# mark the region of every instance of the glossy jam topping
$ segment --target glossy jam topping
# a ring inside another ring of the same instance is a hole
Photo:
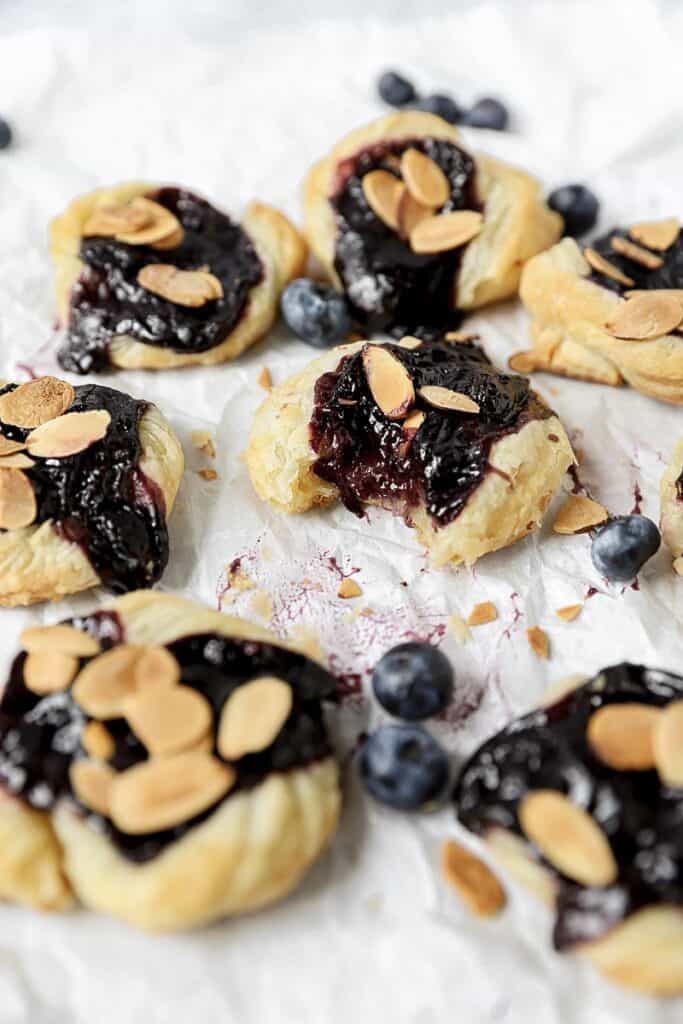
[[[75,388],[75,399],[69,411],[78,412],[104,409],[110,413],[111,419],[105,438],[77,454],[59,459],[34,457],[35,465],[25,471],[33,486],[37,504],[36,524],[50,520],[65,539],[80,544],[102,581],[112,591],[121,592],[150,586],[160,578],[168,560],[168,537],[163,496],[158,487],[140,469],[141,446],[138,426],[149,404],[115,390],[95,385],[84,385]],[[0,422],[0,433],[11,440],[24,440],[29,431]],[[1,389],[0,394],[15,389],[15,384]]]
[[[79,255],[85,267],[72,291],[66,339],[58,354],[60,365],[70,372],[84,373],[105,368],[109,364],[108,347],[117,336],[125,335],[145,344],[167,348],[186,353],[202,352],[219,345],[233,329],[244,312],[252,288],[263,279],[263,266],[250,239],[242,228],[201,198],[185,190],[167,187],[149,194],[150,198],[173,212],[185,230],[181,245],[171,250],[160,250],[147,246],[125,244],[109,237],[82,238]],[[172,264],[182,270],[195,270],[205,266],[221,282],[224,297],[195,308],[175,304],[141,287],[137,282],[137,274],[145,266],[153,263]]]
[[[370,171],[381,168],[399,177],[398,160],[405,149],[414,148],[424,153],[443,170],[451,186],[450,198],[439,212],[446,213],[464,209],[481,210],[475,188],[475,167],[472,158],[452,142],[438,138],[385,141],[364,149],[339,165],[331,202],[336,214],[337,226],[335,265],[357,320],[371,329],[387,329],[398,336],[409,333],[431,338],[459,322],[460,317],[455,308],[455,292],[458,270],[465,247],[438,254],[418,254],[374,214],[363,193],[362,177]]]
[[[634,702],[660,707],[683,697],[683,677],[626,663],[608,668],[586,684],[550,707],[537,710],[515,720],[481,747],[463,768],[454,796],[457,817],[467,828],[482,835],[499,826],[522,836],[517,814],[520,802],[530,790],[551,788],[561,792],[590,813],[607,837],[618,864],[618,879],[607,887],[583,887],[561,875],[529,845],[529,852],[540,859],[557,878],[558,888],[554,942],[558,950],[599,937],[640,907],[655,904],[683,905],[683,790],[665,787],[655,771],[618,771],[609,767],[594,754],[586,739],[587,722],[594,711],[608,704]]]
[[[335,698],[336,682],[325,670],[302,655],[273,644],[227,638],[214,634],[190,635],[167,646],[181,666],[183,683],[203,693],[213,708],[216,725],[225,700],[239,686],[259,676],[274,675],[290,683],[293,694],[293,709],[275,741],[261,753],[246,755],[233,764],[238,779],[226,799],[235,792],[255,785],[271,772],[280,772],[306,765],[329,755],[331,751],[320,701]],[[22,682],[25,654],[16,657],[8,683],[0,699],[0,785],[39,810],[50,810],[61,796],[74,797],[69,780],[69,769],[73,760],[85,756],[79,740],[89,717],[74,703],[69,690],[39,698]],[[202,814],[172,829],[143,835],[128,835],[115,828],[111,821],[78,804],[95,828],[105,831],[122,855],[136,862],[148,861],[214,811],[216,804]],[[115,742],[115,751],[109,762],[119,772],[147,759],[147,751],[123,718],[105,722]],[[107,612],[75,620],[74,624],[99,638],[103,651],[126,639],[119,617]]]
[[[316,383],[314,409],[310,425],[312,447],[318,456],[313,469],[319,477],[336,485],[346,506],[360,516],[364,502],[377,503],[409,518],[411,509],[423,503],[436,526],[445,526],[458,515],[468,498],[491,469],[488,459],[492,444],[506,434],[520,429],[528,420],[545,418],[551,413],[534,393],[524,377],[503,375],[493,367],[482,350],[471,344],[439,342],[408,350],[392,344],[384,344],[409,371],[416,393],[423,385],[438,385],[466,394],[480,405],[479,415],[433,409],[418,396],[414,407],[425,411],[425,419],[406,450],[401,422],[387,419],[370,394],[360,352],[343,358],[335,371],[322,375]]]
[[[594,270],[590,274],[589,280],[619,294],[631,289],[645,290],[658,289],[683,289],[683,232],[670,248],[664,251],[658,251],[654,254],[663,260],[663,264],[660,268],[650,269],[614,251],[609,241],[616,235],[632,242],[627,229],[616,228],[592,243],[592,247],[602,256],[619,269],[635,283],[627,286],[611,278]]]

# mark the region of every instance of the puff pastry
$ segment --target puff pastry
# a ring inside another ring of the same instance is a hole
[[[233,359],[267,333],[276,318],[280,294],[288,282],[302,272],[307,254],[304,241],[285,216],[269,205],[251,202],[239,227],[197,195],[180,189],[135,182],[98,190],[78,198],[51,224],[50,249],[55,267],[58,314],[67,335],[59,353],[60,364],[71,372],[82,373],[113,367],[163,369],[189,365],[212,365]],[[162,266],[173,287],[155,291],[146,268]]]
[[[89,908],[121,918],[138,927],[155,931],[175,931],[257,908],[281,898],[295,886],[326,845],[337,825],[340,803],[337,770],[323,721],[321,701],[335,696],[335,681],[326,671],[261,628],[169,595],[139,591],[118,599],[95,614],[58,627],[36,627],[21,634],[25,651],[16,658],[0,704],[0,897],[44,910],[62,909],[75,899]]]
[[[660,523],[662,535],[665,543],[671,551],[674,558],[674,568],[677,573],[683,575],[683,439],[675,447],[668,465],[662,477],[660,488]]]
[[[340,141],[307,175],[304,190],[304,230],[310,246],[337,287],[345,291],[358,320],[374,329],[388,328],[400,333],[421,333],[457,322],[457,311],[470,310],[516,293],[524,261],[556,242],[562,230],[562,219],[545,205],[537,182],[525,173],[483,154],[470,155],[463,148],[457,130],[436,115],[412,111],[391,114],[356,130]],[[413,245],[412,229],[425,230],[420,221],[445,212],[457,227],[456,214],[465,210],[477,229],[471,238],[437,251],[424,252],[424,239]],[[381,194],[376,202],[373,184]]]
[[[683,720],[683,679],[675,675],[624,663],[606,669],[590,680],[576,678],[545,706],[515,720],[484,744],[462,770],[454,795],[456,812],[463,825],[482,836],[505,869],[555,910],[554,945],[560,952],[576,952],[590,960],[601,973],[624,987],[661,996],[683,993],[683,842],[679,828],[683,781],[680,772],[680,731]]]
[[[409,338],[398,344],[356,342],[331,351],[271,391],[255,415],[245,459],[257,494],[279,510],[294,514],[341,498],[358,515],[365,504],[379,504],[403,515],[429,550],[433,565],[472,563],[483,554],[505,546],[535,530],[574,455],[561,423],[529,388],[525,378],[500,375],[480,350],[470,343],[421,343]],[[378,351],[380,364],[394,370],[410,394],[397,416],[382,405],[381,380],[371,387],[372,364]],[[460,393],[455,407],[449,405],[447,391]]]
[[[103,583],[117,592],[150,585],[160,578],[168,559],[167,519],[173,508],[184,465],[182,449],[172,429],[156,407],[109,388],[94,385],[72,386],[49,376],[28,384],[0,386],[0,581],[0,605],[13,606],[57,599]]]

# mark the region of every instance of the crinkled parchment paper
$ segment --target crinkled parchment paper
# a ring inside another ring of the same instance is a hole
[[[472,920],[438,877],[437,854],[441,838],[457,832],[450,809],[424,817],[399,816],[370,805],[359,792],[350,757],[356,737],[381,717],[365,696],[371,665],[388,646],[410,636],[440,641],[453,659],[458,679],[455,706],[433,729],[458,760],[511,716],[530,706],[549,681],[626,658],[681,670],[683,585],[673,577],[664,551],[644,569],[638,589],[605,586],[591,567],[588,538],[555,536],[550,530],[480,562],[473,570],[432,572],[407,527],[378,510],[360,521],[340,507],[298,518],[282,518],[256,500],[240,458],[253,411],[263,396],[256,377],[265,364],[278,382],[315,354],[281,329],[233,366],[157,374],[119,373],[106,382],[158,402],[183,439],[189,465],[171,528],[173,556],[162,586],[272,625],[281,634],[315,638],[348,694],[335,723],[346,770],[346,807],[338,840],[296,895],[275,909],[186,936],[153,938],[84,912],[51,918],[4,906],[0,911],[0,1024],[151,1024],[200,1020],[234,1024],[299,1024],[488,1022],[558,1024],[671,1024],[683,1015],[683,1005],[626,995],[604,982],[576,958],[556,956],[549,947],[550,918],[515,888],[504,916],[491,924]],[[17,146],[0,158],[0,376],[26,379],[20,364],[55,372],[51,285],[45,240],[47,220],[80,191],[129,177],[184,182],[238,213],[252,195],[281,205],[297,219],[299,183],[309,164],[342,133],[382,112],[372,93],[377,70],[392,63],[416,75],[424,88],[450,88],[466,101],[480,91],[503,95],[516,112],[515,134],[470,133],[467,142],[535,170],[549,187],[567,180],[589,179],[603,198],[603,224],[669,213],[681,215],[683,19],[672,4],[666,16],[645,0],[572,3],[493,3],[407,25],[389,20],[312,21],[289,28],[182,37],[169,18],[147,34],[119,21],[115,30],[28,30],[0,36],[0,104],[17,128]],[[658,518],[658,481],[669,452],[682,430],[681,412],[638,395],[542,376],[537,388],[559,412],[584,457],[582,480],[614,512],[629,512],[641,499],[644,512]],[[474,318],[488,352],[501,366],[512,351],[525,347],[526,317],[511,303]],[[106,596],[95,592],[47,609],[1,612],[3,670],[23,625],[94,608]],[[500,615],[459,648],[446,630],[447,616],[484,600],[494,602]],[[550,634],[551,659],[543,663],[529,650],[525,630],[536,623]],[[216,463],[192,447],[189,432],[202,428],[216,432]],[[554,609],[583,600],[590,586],[597,589],[574,624],[561,623]],[[352,602],[336,598],[340,578],[351,573],[364,593]],[[219,474],[212,483],[196,473],[210,464]]]

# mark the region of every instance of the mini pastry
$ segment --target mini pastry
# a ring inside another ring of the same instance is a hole
[[[674,569],[678,574],[683,575],[683,439],[675,447],[670,461],[662,477],[660,488],[660,524],[663,541],[672,552],[674,559]]]
[[[588,957],[599,971],[622,986],[660,995],[683,993],[683,721],[683,678],[669,673],[626,663],[605,669],[589,681],[573,679],[545,705],[514,721],[480,747],[463,769],[454,796],[457,816],[466,827],[483,837],[502,864],[555,910],[554,945],[561,952],[576,952]]]
[[[324,724],[321,701],[335,696],[335,681],[324,669],[260,628],[169,595],[141,591],[118,599],[94,614],[61,625],[26,629],[0,704],[0,896],[42,910],[62,909],[75,898],[91,909],[117,916],[136,926],[155,931],[178,930],[261,907],[284,896],[299,881],[327,843],[336,827],[340,803],[337,770]]]
[[[73,386],[51,376],[20,385],[0,383],[0,605],[13,606],[55,599],[102,584],[117,592],[153,585],[160,578],[169,558],[167,520],[172,510],[184,466],[183,452],[175,435],[156,407],[118,391],[96,385]]]
[[[523,262],[557,241],[561,233],[562,219],[545,205],[537,182],[525,173],[482,154],[472,155],[463,148],[457,130],[436,115],[415,111],[389,114],[349,134],[307,175],[304,196],[305,232],[310,246],[335,284],[345,292],[358,321],[374,330],[387,329],[398,336],[404,333],[426,335],[458,324],[459,313],[516,294]]]
[[[537,369],[614,386],[627,384],[652,397],[676,404],[683,404],[683,335],[679,332],[683,314],[683,244],[677,219],[637,223],[626,229],[616,229],[582,251],[574,240],[568,238],[528,262],[522,275],[520,295],[531,316],[531,351],[514,355],[509,364],[525,373]]]
[[[267,333],[277,315],[280,294],[288,282],[302,272],[307,251],[301,236],[280,212],[256,201],[249,206],[239,226],[204,199],[183,189],[135,182],[93,192],[75,200],[51,225],[50,249],[55,264],[58,311],[66,336],[58,355],[59,362],[69,372],[84,373],[115,367],[161,369],[189,365],[210,365],[233,359]]]
[[[245,459],[258,496],[284,512],[300,512],[341,499],[350,510],[362,516],[364,504],[380,505],[402,515],[428,549],[434,564],[473,562],[483,554],[506,546],[536,529],[551,498],[574,456],[562,425],[522,377],[501,375],[490,363],[481,349],[466,341],[422,343],[407,336],[400,344],[357,342],[334,349],[272,390],[256,414]]]

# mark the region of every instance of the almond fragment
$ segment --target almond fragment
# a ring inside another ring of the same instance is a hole
[[[93,811],[105,817],[109,817],[112,788],[116,775],[113,769],[102,761],[92,760],[77,760],[72,763],[69,770],[69,775],[72,788],[78,800]]]
[[[466,621],[467,626],[479,626],[494,621],[499,617],[495,605],[491,602],[483,602],[474,606]]]
[[[669,249],[677,240],[680,232],[680,224],[677,218],[668,218],[663,220],[636,223],[631,226],[629,233],[634,240],[651,249],[662,251]]]
[[[633,287],[635,282],[621,271],[621,270],[603,257],[594,249],[588,247],[582,252],[585,258],[591,268],[627,287]]]
[[[533,351],[519,351],[508,358],[508,367],[515,372],[522,374],[528,374],[534,372],[537,366]]]
[[[258,385],[262,388],[266,390],[272,389],[273,384],[271,372],[265,365],[260,371],[257,380]]]
[[[205,751],[194,750],[171,757],[144,761],[116,776],[110,793],[110,817],[118,829],[129,834],[140,835],[167,829],[188,821],[209,808],[223,798],[235,783],[236,772]]]
[[[553,525],[554,532],[564,535],[572,535],[588,529],[606,521],[609,517],[609,512],[603,505],[586,496],[571,494],[559,510]]]
[[[628,299],[621,303],[615,315],[606,325],[607,331],[615,337],[628,340],[648,341],[666,335],[679,326],[683,317],[683,302],[659,290]]]
[[[152,756],[168,756],[191,748],[209,732],[214,717],[210,704],[203,695],[191,687],[179,685],[165,690],[161,694],[156,687],[139,690],[125,702],[125,716],[131,728]]]
[[[72,683],[80,664],[75,656],[55,651],[36,651],[27,655],[23,668],[24,681],[29,690],[37,694],[43,695],[64,690]]]
[[[364,348],[362,356],[363,365],[371,394],[382,412],[390,419],[401,419],[405,416],[415,400],[414,386],[406,368],[389,350],[375,345],[369,345]]]
[[[259,752],[270,746],[279,734],[291,711],[293,700],[291,686],[277,677],[264,676],[237,687],[230,695],[222,709],[218,733],[217,745],[220,755],[227,760],[237,760],[246,754]]]
[[[4,423],[25,428],[36,427],[54,418],[62,415],[72,404],[75,396],[74,389],[70,384],[55,377],[47,376],[21,385],[17,388],[0,396],[0,418]]]
[[[150,243],[151,248],[162,251],[167,251],[178,247],[184,241],[184,229],[180,225],[167,235],[155,241]]]
[[[671,703],[662,710],[654,734],[654,754],[657,770],[662,782],[669,786],[677,788],[683,788],[683,700],[678,700]]]
[[[138,690],[154,686],[162,686],[166,687],[175,686],[180,680],[180,667],[175,657],[166,647],[147,647],[135,662],[134,669],[135,685]]]
[[[7,468],[0,472],[0,529],[12,530],[22,528],[31,525],[35,520],[37,513],[37,505],[34,490],[29,479],[21,469]]]
[[[105,410],[91,410],[93,411],[68,413],[41,425],[31,432],[26,439],[29,455],[45,458],[63,458],[79,453],[105,437],[111,421],[110,413]]]
[[[17,453],[25,450],[26,446],[25,442],[19,441],[13,441],[0,434],[0,457],[3,457]]]
[[[87,723],[81,735],[81,745],[90,757],[104,761],[109,760],[115,752],[115,742],[110,732],[102,722],[92,720]]]
[[[412,147],[405,150],[401,155],[400,164],[402,177],[411,196],[419,203],[426,207],[437,208],[443,206],[449,198],[451,189],[448,179],[440,167],[430,158],[418,150]]]
[[[351,578],[346,577],[342,580],[337,592],[337,596],[344,599],[354,598],[360,596],[363,592],[361,587]]]
[[[529,645],[536,655],[543,659],[547,659],[549,655],[549,641],[547,635],[544,630],[537,626],[533,626],[526,631]]]
[[[399,199],[397,211],[398,231],[402,238],[407,239],[418,224],[425,219],[433,215],[433,207],[421,204],[405,187]]]
[[[453,840],[445,840],[441,850],[441,865],[444,878],[455,890],[472,913],[481,917],[492,917],[501,912],[506,902],[505,893],[499,881],[485,862],[480,858]]]
[[[550,790],[537,790],[529,793],[522,801],[518,810],[518,817],[521,828],[527,837],[556,869],[569,878],[584,886],[608,886],[617,879],[618,868],[607,837],[589,814],[558,791]]]
[[[416,434],[426,419],[426,414],[421,410],[413,410],[405,419],[402,424],[402,438],[399,447],[399,454],[401,458],[405,458],[410,449]]]
[[[589,719],[586,732],[588,743],[600,760],[617,771],[644,771],[654,768],[654,733],[661,714],[659,708],[636,702],[606,704],[594,712]]]
[[[567,622],[574,621],[578,616],[582,610],[584,604],[579,603],[567,606],[556,609],[555,614],[562,620]]]
[[[216,450],[213,441],[212,436],[208,431],[202,430],[193,430],[190,435],[193,446],[205,452],[209,457],[214,458],[216,454]]]
[[[410,245],[414,252],[421,254],[445,252],[464,245],[480,233],[484,223],[483,215],[475,211],[464,210],[425,218],[415,227],[410,236]]]
[[[217,479],[218,475],[216,469],[209,468],[203,467],[205,468],[200,468],[197,472],[199,476],[208,481],[212,481]]]
[[[118,241],[134,245],[150,245],[166,239],[183,230],[179,220],[172,212],[160,204],[145,197],[135,197],[129,205],[134,211],[144,213],[147,218],[146,223],[135,229],[125,229],[116,233],[115,236]]]
[[[145,648],[135,645],[122,644],[115,647],[89,662],[78,675],[72,689],[72,696],[85,712],[95,718],[104,720],[121,717],[125,714],[125,702],[136,692],[135,665]]]
[[[476,332],[456,331],[448,331],[444,336],[446,341],[457,343],[465,343],[474,342],[480,339],[480,334]]]
[[[148,264],[138,272],[137,282],[148,291],[175,304],[193,308],[198,308],[209,302],[223,297],[223,289],[219,279],[206,270],[181,270],[170,264]]]
[[[404,348],[409,350],[413,350],[421,346],[422,340],[416,336],[406,335],[399,340],[399,347]]]
[[[67,624],[55,624],[57,625],[28,627],[20,635],[20,642],[24,650],[29,653],[40,652],[57,652],[78,657],[91,657],[98,654],[100,650],[100,642],[88,633]]]
[[[634,243],[620,236],[615,235],[610,240],[610,246],[614,251],[639,264],[649,269],[656,269],[661,267],[664,262],[662,258]]]
[[[383,223],[394,231],[398,229],[398,214],[399,204],[405,188],[401,181],[387,170],[376,169],[364,175],[362,181],[362,188],[365,198],[373,212]]]
[[[122,232],[136,232],[149,225],[153,219],[152,214],[145,204],[141,205],[135,199],[127,203],[115,204],[108,204],[97,207],[86,221],[83,230],[83,237],[102,236],[109,237],[114,236]]]
[[[443,387],[435,385],[426,385],[419,389],[419,394],[429,405],[442,410],[456,411],[475,414],[480,412],[480,405],[468,396],[459,392]]]

